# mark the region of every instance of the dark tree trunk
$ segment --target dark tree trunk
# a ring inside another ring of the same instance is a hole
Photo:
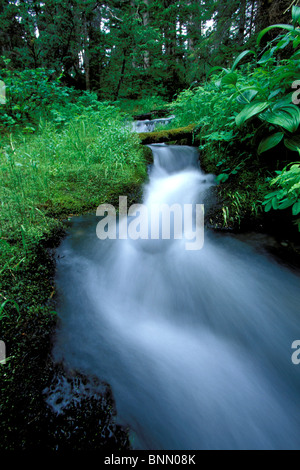
[[[256,22],[256,32],[258,32],[262,30],[270,25],[270,17],[269,10],[271,6],[272,2],[272,0],[258,0],[257,5],[257,14],[255,24]]]
[[[149,8],[149,4],[150,4],[149,0],[143,0],[144,7],[143,10],[142,15],[143,25],[145,28],[145,30],[148,26],[150,22]],[[143,53],[143,63],[144,69],[148,69],[150,66],[150,54],[148,50]]]
[[[255,17],[255,0],[252,0],[251,3],[251,16],[250,21],[249,36],[251,37],[253,33]]]
[[[216,20],[216,27],[214,44],[215,50],[220,49],[221,45],[227,45],[230,37],[230,32],[233,20],[233,16],[237,9],[240,2],[233,0],[228,1],[226,0],[222,0],[218,2],[218,6],[217,8],[218,12]]]
[[[125,50],[123,53],[124,54],[123,57],[121,72],[119,80],[115,94],[114,99],[116,102],[119,96],[120,89],[124,78],[125,71],[127,59]]]
[[[191,0],[191,5],[192,9],[188,23],[188,27],[187,25],[189,39],[188,40],[188,46],[189,50],[193,51],[201,38],[202,34],[201,10],[201,0]]]
[[[84,40],[84,68],[85,72],[86,90],[90,92],[90,67],[89,46],[89,41],[88,26],[88,22],[85,13],[83,15],[83,20]]]

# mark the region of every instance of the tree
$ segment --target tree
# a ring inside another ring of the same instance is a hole
[[[214,65],[226,65],[239,50],[259,31],[268,25],[288,21],[290,17],[290,0],[190,0],[48,0],[44,3],[37,0],[0,0],[0,46],[2,55],[10,59],[10,68],[18,70],[43,67],[51,71],[55,77],[62,76],[64,83],[83,90],[95,90],[101,99],[118,99],[125,96],[135,98],[154,91],[171,98],[194,81],[203,79],[208,69]]]

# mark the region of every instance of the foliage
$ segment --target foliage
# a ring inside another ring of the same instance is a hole
[[[40,119],[50,119],[59,126],[64,123],[70,121],[73,117],[89,111],[98,110],[98,103],[96,94],[85,92],[79,92],[74,89],[61,85],[61,78],[54,78],[52,70],[39,69],[19,71],[12,71],[7,68],[0,70],[0,75],[5,85],[6,97],[5,102],[0,105],[0,131],[5,132],[9,131],[15,128],[21,128],[24,133],[33,133],[38,127]],[[9,61],[5,60],[6,67],[9,65]]]
[[[164,98],[155,94],[147,96],[135,100],[123,99],[119,101],[112,103],[119,108],[123,112],[132,116],[137,115],[141,115],[150,113],[157,110],[163,110],[168,104]]]
[[[300,163],[292,163],[282,170],[277,172],[277,176],[271,181],[270,186],[275,190],[265,196],[265,200],[263,204],[267,213],[272,209],[277,210],[282,210],[292,208],[292,212],[293,216],[298,216],[300,213]],[[300,218],[298,218],[295,222],[297,225],[300,232]]]
[[[276,170],[281,172],[294,158],[294,152],[300,148],[299,128],[300,120],[300,111],[298,105],[298,92],[293,92],[298,82],[300,68],[298,15],[300,8],[293,7],[294,26],[289,25],[282,29],[284,33],[276,37],[261,53],[257,50],[247,50],[237,55],[231,67],[214,67],[210,70],[212,75],[203,86],[194,86],[182,92],[170,106],[177,117],[172,124],[178,127],[194,123],[201,141],[202,161],[205,169],[216,174],[218,182],[227,185],[224,196],[228,201],[231,211],[242,214],[234,200],[246,200],[246,193],[251,200],[245,206],[253,205],[255,213],[259,214],[259,205],[267,192],[271,174]],[[268,28],[257,38],[259,42],[274,28]],[[242,187],[241,183],[245,178],[251,180],[251,174],[253,178],[252,184]],[[225,209],[226,222],[232,218]],[[260,185],[254,184],[256,178]]]
[[[283,12],[290,7],[290,0],[280,0],[281,9],[276,8],[275,2],[264,0],[220,0],[216,2],[212,0],[176,0],[134,0],[128,1],[96,0],[51,0],[44,2],[33,0],[3,0],[0,9],[0,45],[2,53],[10,62],[11,70],[40,69],[52,70],[55,77],[61,77],[64,83],[79,90],[93,90],[101,100],[115,101],[121,98],[138,99],[154,92],[170,100],[193,82],[201,82],[212,65],[227,67],[232,55],[243,50],[245,43],[252,47],[254,33],[263,28],[268,19],[284,21],[286,16]]]

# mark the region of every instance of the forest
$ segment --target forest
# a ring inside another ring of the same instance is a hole
[[[105,394],[84,398],[79,410],[73,403],[66,414],[58,416],[48,408],[42,394],[62,375],[62,364],[53,363],[51,354],[52,342],[58,324],[55,250],[60,246],[73,217],[94,213],[100,204],[117,204],[120,195],[127,195],[130,203],[140,203],[144,186],[149,178],[148,166],[154,162],[148,145],[162,143],[194,147],[200,150],[201,170],[214,176],[213,201],[206,214],[206,225],[212,231],[223,234],[242,234],[253,232],[274,237],[277,253],[295,269],[299,269],[300,195],[300,2],[296,0],[55,0],[0,0],[0,342],[6,346],[6,358],[0,357],[0,384],[2,395],[0,406],[0,451],[31,450],[37,448],[66,450],[131,449],[126,427],[116,424],[113,395],[108,384]],[[170,121],[147,133],[133,132],[134,122],[171,117]]]
[[[9,69],[17,71],[44,68],[50,73],[49,79],[59,78],[62,84],[81,90],[95,91],[99,100],[139,99],[145,95],[156,95],[171,100],[181,91],[204,81],[213,66],[228,66],[236,55],[247,47],[255,46],[257,34],[265,28],[275,23],[290,23],[292,5],[287,1],[276,2],[267,0],[252,1],[178,1],[111,1],[107,2],[83,1],[50,1],[45,3],[33,1],[1,2],[1,42],[2,60],[9,60]],[[277,37],[278,33],[268,35],[268,41]]]

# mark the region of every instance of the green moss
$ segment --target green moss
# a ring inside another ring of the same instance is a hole
[[[165,130],[147,133],[139,133],[139,138],[142,144],[146,145],[149,144],[171,142],[180,144],[183,139],[188,140],[189,144],[191,145],[195,143],[195,139],[194,132],[195,126],[192,124],[188,126],[175,129]]]
[[[145,161],[149,164],[152,164],[153,162],[153,154],[150,148],[146,145],[141,145]]]

